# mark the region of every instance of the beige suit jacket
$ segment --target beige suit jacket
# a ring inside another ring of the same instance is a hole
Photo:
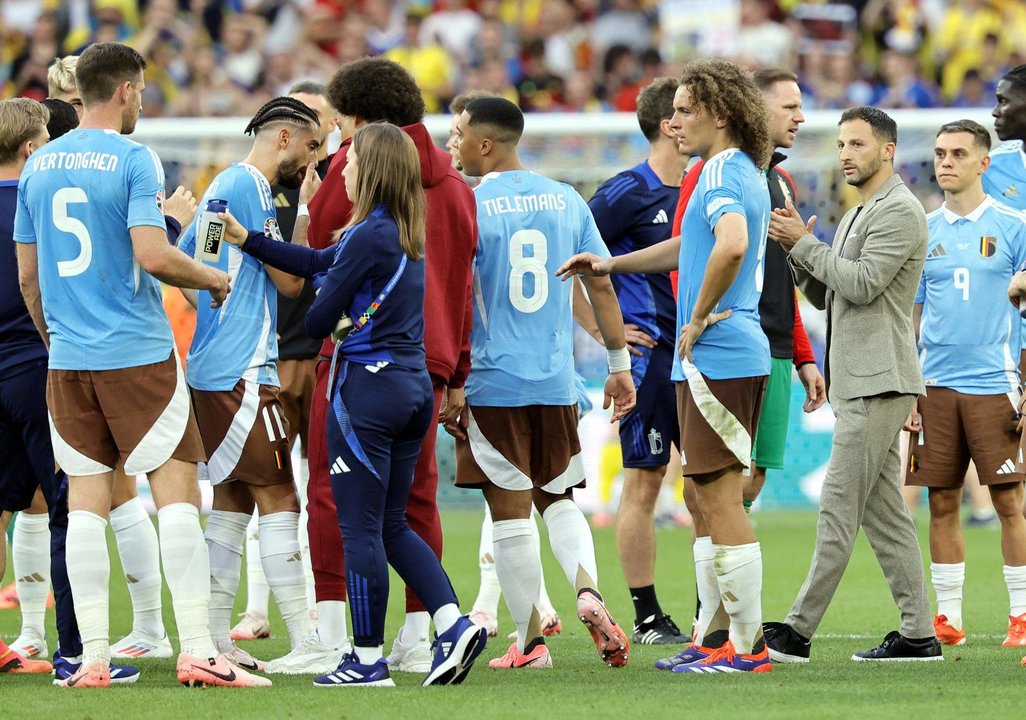
[[[927,223],[922,206],[896,173],[863,205],[846,212],[838,227],[832,248],[810,234],[801,238],[791,251],[789,258],[797,286],[814,306],[827,312],[826,381],[830,400],[872,396],[892,392],[922,395],[924,387],[912,323],[913,304],[922,274],[928,242]]]

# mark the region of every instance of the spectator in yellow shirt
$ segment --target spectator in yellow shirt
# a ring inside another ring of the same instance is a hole
[[[386,52],[385,56],[403,66],[413,77],[420,88],[428,113],[438,113],[443,109],[444,101],[453,96],[453,82],[455,78],[455,66],[448,52],[434,37],[422,44],[419,39],[423,18],[419,15],[410,13],[406,16],[403,43]]]

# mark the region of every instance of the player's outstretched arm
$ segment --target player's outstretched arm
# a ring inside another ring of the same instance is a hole
[[[245,252],[264,263],[268,267],[277,269],[299,278],[312,278],[316,275],[327,272],[335,259],[336,247],[332,246],[321,250],[273,240],[263,233],[248,231],[229,211],[218,214],[226,223],[225,239]]]
[[[654,273],[667,272],[677,269],[681,239],[679,235],[644,249],[611,258],[601,258],[591,253],[581,253],[573,256],[556,271],[556,275],[564,281],[575,275],[600,277],[614,273]]]
[[[615,422],[628,414],[636,404],[635,386],[630,372],[631,364],[629,354],[627,350],[622,315],[611,281],[605,277],[585,277],[581,278],[593,308],[595,319],[609,358],[609,373],[605,385],[604,408],[608,408],[612,402],[614,411],[610,422]]]
[[[38,259],[36,243],[16,243],[19,281],[21,292],[30,315],[45,345],[49,350],[49,336],[42,306],[38,272]]]
[[[229,276],[222,271],[209,267],[190,257],[177,248],[168,244],[165,229],[152,226],[137,226],[130,229],[135,259],[143,270],[164,283],[177,287],[207,290],[211,295],[211,307],[218,307],[222,304],[230,291]]]

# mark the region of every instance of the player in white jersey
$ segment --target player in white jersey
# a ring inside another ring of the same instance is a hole
[[[935,140],[935,174],[946,199],[942,207],[928,215],[929,247],[914,313],[926,390],[913,410],[905,429],[910,430],[910,452],[904,482],[929,489],[931,578],[938,599],[934,625],[939,642],[957,646],[966,642],[962,618],[962,592],[965,576],[965,555],[960,518],[963,479],[970,459],[974,462],[981,484],[988,488],[1001,523],[1004,573],[1010,599],[1009,626],[1005,646],[1026,646],[1026,520],[1021,513],[1024,473],[1015,461],[1020,440],[1017,415],[1020,394],[1017,368],[1020,319],[1015,309],[1007,304],[1005,289],[1014,274],[1026,265],[1026,216],[986,195],[981,178],[989,165],[990,134],[985,127],[966,119],[942,125]]]
[[[162,309],[159,282],[210,291],[213,304],[221,304],[229,292],[228,274],[201,265],[169,245],[160,204],[164,193],[161,163],[153,151],[122,136],[133,132],[140,111],[146,62],[135,50],[115,42],[93,45],[81,55],[76,72],[85,111],[80,128],[52,143],[34,156],[21,179],[15,227],[21,282],[33,320],[50,342],[48,401],[55,458],[69,476],[68,570],[84,648],[80,670],[60,684],[69,687],[109,687],[109,565],[105,534],[115,465],[120,461],[128,474],[147,473],[158,512],[164,571],[171,593],[181,646],[176,675],[184,685],[266,686],[270,682],[232,667],[214,648],[208,631],[209,565],[198,514],[199,495],[195,463],[204,456],[166,314]]]
[[[457,485],[481,487],[493,518],[495,569],[519,636],[504,656],[489,662],[495,668],[551,667],[537,608],[541,568],[529,520],[533,501],[548,527],[552,550],[577,594],[577,613],[590,631],[603,661],[618,667],[628,662],[629,640],[607,612],[599,593],[593,541],[587,521],[573,500],[572,489],[585,481],[578,437],[573,347],[572,286],[556,281],[552,273],[572,254],[585,251],[608,255],[585,200],[569,186],[524,170],[516,149],[523,130],[524,116],[516,105],[502,98],[486,97],[469,102],[458,123],[457,157],[466,174],[483,178],[475,192],[478,205],[479,240],[474,279],[474,324],[471,336],[472,369],[466,387],[465,429],[455,429],[457,440]],[[585,285],[610,356],[610,374],[605,384],[606,407],[614,403],[614,420],[622,417],[634,407],[635,396],[619,307],[609,279],[585,279]]]
[[[239,583],[246,530],[255,508],[259,511],[260,554],[263,571],[287,626],[292,647],[296,647],[309,632],[309,618],[298,536],[299,506],[291,468],[287,421],[278,396],[277,291],[290,298],[301,292],[304,280],[267,266],[232,245],[223,246],[216,261],[197,251],[200,216],[184,233],[178,246],[187,254],[196,254],[205,264],[228,272],[234,291],[223,305],[212,309],[206,292],[185,292],[197,309],[197,326],[187,361],[186,375],[208,461],[200,465],[200,474],[214,485],[213,508],[205,528],[211,571],[210,631],[217,649],[245,670],[263,669],[263,664],[230,640],[231,616]],[[277,97],[259,109],[244,131],[256,137],[247,158],[223,170],[208,187],[200,206],[216,199],[226,201],[228,210],[247,229],[282,242],[270,185],[299,186],[308,170],[316,178],[313,168],[320,145],[318,114],[297,98]]]

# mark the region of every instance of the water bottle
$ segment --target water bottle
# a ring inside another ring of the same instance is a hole
[[[227,224],[217,214],[227,211],[227,201],[220,199],[210,199],[207,203],[205,210],[200,213],[196,236],[195,255],[196,260],[209,262],[215,264],[219,262]]]

